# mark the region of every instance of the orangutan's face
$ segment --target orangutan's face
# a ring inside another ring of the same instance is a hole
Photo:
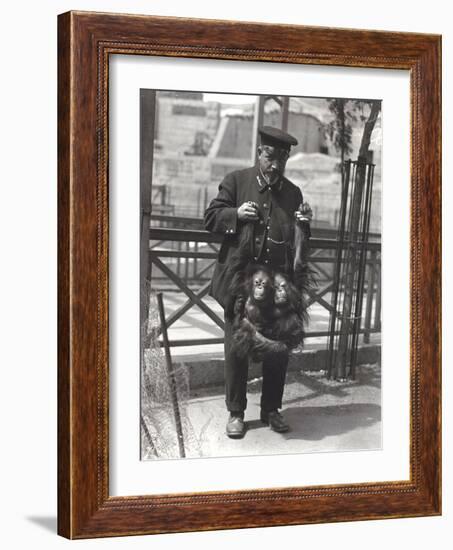
[[[255,272],[251,280],[252,286],[250,294],[255,302],[263,302],[268,301],[271,297],[273,288],[272,281],[269,275],[263,271],[259,270]]]
[[[274,279],[274,302],[276,305],[280,305],[284,304],[288,302],[288,283],[286,279],[281,275],[277,274]]]

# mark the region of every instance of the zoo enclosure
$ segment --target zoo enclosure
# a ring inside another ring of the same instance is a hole
[[[141,90],[141,153],[140,157],[141,219],[141,327],[148,317],[147,300],[143,298],[146,292],[146,285],[150,280],[154,290],[177,291],[185,295],[186,301],[167,316],[166,323],[168,328],[196,305],[218,326],[223,329],[223,319],[209,305],[207,299],[213,266],[223,237],[204,231],[201,217],[175,216],[174,208],[166,199],[166,185],[152,185],[154,149],[156,93],[152,90]],[[310,294],[310,304],[317,303],[331,314],[335,309],[330,299],[334,290],[334,269],[338,243],[336,230],[313,227],[310,262],[317,272],[318,288]],[[369,341],[371,332],[380,332],[381,295],[380,258],[380,234],[370,234],[365,247],[365,268],[363,290],[363,306],[358,333],[363,335],[365,343]],[[288,129],[289,98],[273,98],[258,97],[253,120],[253,163],[255,158],[257,130],[264,120],[264,104],[269,99],[281,102],[281,128]],[[173,346],[183,346],[221,343],[223,338],[176,339],[169,343]],[[332,335],[332,330],[307,332],[307,338]],[[208,196],[200,196],[200,202],[206,203]],[[344,292],[344,285],[340,282],[338,293]]]

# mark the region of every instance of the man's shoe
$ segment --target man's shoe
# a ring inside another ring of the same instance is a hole
[[[284,418],[277,410],[268,412],[261,410],[261,416],[260,414],[261,421],[267,425],[269,425],[272,430],[281,433],[287,432],[290,428],[286,422]]]
[[[226,433],[228,437],[233,438],[242,438],[245,434],[246,429],[244,419],[244,413],[239,413],[231,412],[226,427]]]

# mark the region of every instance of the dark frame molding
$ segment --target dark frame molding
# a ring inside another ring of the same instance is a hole
[[[68,538],[80,538],[220,529],[437,515],[441,513],[441,152],[441,37],[436,35],[312,27],[81,12],[69,12],[58,16],[58,257],[59,264],[58,285],[58,533]],[[410,70],[411,94],[411,295],[410,360],[411,421],[410,480],[393,482],[127,497],[110,497],[108,489],[108,384],[108,100],[109,58],[110,54],[185,57],[400,69]]]

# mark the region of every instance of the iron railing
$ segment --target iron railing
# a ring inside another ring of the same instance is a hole
[[[367,295],[373,295],[375,275],[375,270],[368,270],[369,275],[367,281],[367,261],[374,173],[375,165],[361,158],[357,161],[346,160],[343,166],[340,222],[336,240],[335,271],[333,281],[332,306],[330,324],[328,377],[343,380],[347,378],[354,379],[360,330],[371,313],[372,300],[367,300],[364,311],[364,298],[366,281],[368,286]],[[365,339],[369,338],[368,331]]]
[[[191,308],[197,305],[219,328],[224,329],[223,319],[209,305],[204,299],[208,295],[212,272],[223,237],[201,229],[201,220],[194,218],[184,219],[186,226],[199,227],[184,229],[154,226],[154,222],[172,224],[183,223],[183,219],[173,220],[165,216],[152,216],[150,231],[149,262],[152,288],[161,291],[176,291],[185,294],[187,301],[166,317],[166,325],[168,329]],[[381,247],[379,235],[374,234],[366,244],[365,253],[366,276],[363,284],[364,304],[364,314],[358,333],[363,334],[364,342],[370,342],[370,334],[380,332],[380,314],[381,300],[380,255]],[[311,250],[310,263],[317,273],[318,287],[310,293],[309,305],[316,303],[330,313],[334,310],[329,297],[334,290],[335,280],[334,274],[336,258],[337,242],[334,238],[319,237],[319,234],[335,234],[332,230],[314,231],[310,243]],[[175,340],[170,342],[172,346],[185,346],[223,343],[223,338],[199,338]],[[324,331],[307,331],[306,338],[331,336],[331,330]],[[339,334],[336,329],[333,334]]]

